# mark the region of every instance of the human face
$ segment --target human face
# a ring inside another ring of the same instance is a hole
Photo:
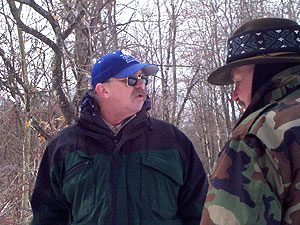
[[[232,79],[234,82],[235,86],[233,94],[233,100],[238,102],[237,103],[244,109],[248,109],[247,108],[251,102],[252,87],[252,83],[254,71],[254,66],[253,64],[251,65],[246,65],[238,67],[232,69]]]
[[[115,115],[121,119],[125,119],[130,116],[140,111],[143,105],[146,98],[146,90],[144,81],[142,79],[138,79],[136,86],[127,86],[127,79],[123,80],[116,78],[111,78],[108,84],[109,96],[109,104],[111,111],[115,113]],[[135,73],[137,75],[141,75],[142,71],[141,70]]]

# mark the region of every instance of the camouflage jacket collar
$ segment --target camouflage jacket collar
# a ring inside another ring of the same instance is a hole
[[[252,125],[261,114],[274,105],[280,100],[295,90],[300,88],[300,66],[296,66],[287,69],[278,74],[274,76],[272,80],[264,84],[254,96],[252,99],[251,103],[240,119],[237,124],[233,130],[231,135],[233,139],[243,139],[250,129]]]
[[[267,104],[272,103],[270,102],[276,101],[282,98],[296,89],[299,88],[300,84],[300,65],[298,66],[292,67],[285,70],[278,74],[273,77],[272,82],[271,90],[264,96],[264,103]]]

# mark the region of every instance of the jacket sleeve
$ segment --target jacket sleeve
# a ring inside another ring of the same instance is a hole
[[[184,149],[181,153],[181,155],[185,169],[184,183],[181,189],[178,201],[179,213],[183,219],[183,225],[199,225],[200,223],[203,208],[205,199],[207,192],[208,186],[208,182],[206,174],[204,170],[201,162],[198,155],[195,150],[191,142],[186,138],[184,145]]]
[[[33,217],[30,225],[42,225],[47,224],[66,225],[68,222],[68,209],[66,201],[64,196],[59,190],[60,183],[58,180],[58,174],[59,174],[52,164],[52,158],[51,153],[49,145],[43,156],[38,173],[33,193],[31,199],[31,205],[33,213]]]
[[[254,135],[250,136],[243,140],[232,140],[228,142],[220,156],[219,160],[216,165],[212,176],[203,212],[201,224],[206,225],[245,224],[255,224],[280,225],[282,211],[281,204],[277,196],[273,191],[265,177],[265,173],[274,166],[271,160],[265,160],[269,157],[265,153],[265,147]],[[274,174],[275,179],[276,175]]]

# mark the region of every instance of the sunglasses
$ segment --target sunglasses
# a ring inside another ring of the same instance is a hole
[[[148,83],[148,79],[147,76],[143,75],[137,75],[133,74],[129,76],[124,78],[114,78],[121,81],[126,82],[126,84],[130,87],[135,87],[133,86],[137,85],[139,79],[141,79],[144,83],[146,87]]]

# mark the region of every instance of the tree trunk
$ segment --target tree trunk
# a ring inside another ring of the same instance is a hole
[[[17,27],[18,33],[18,37],[21,56],[21,71],[23,83],[27,87],[24,91],[24,109],[25,113],[24,128],[24,134],[22,150],[22,168],[23,172],[22,179],[22,190],[21,213],[21,224],[24,225],[28,224],[26,214],[30,211],[29,200],[29,186],[27,177],[29,169],[29,154],[31,147],[31,135],[30,116],[29,118],[30,110],[30,97],[28,91],[28,86],[29,88],[28,81],[27,68],[25,56],[25,51],[24,42],[22,34],[22,30],[18,25]],[[22,3],[18,9],[19,16],[21,13]]]

